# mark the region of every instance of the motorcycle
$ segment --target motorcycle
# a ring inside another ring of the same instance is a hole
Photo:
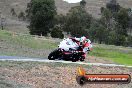
[[[73,42],[70,38],[66,38],[68,39],[63,39],[62,43],[61,41],[59,45],[58,44],[58,49],[56,49],[49,54],[48,59],[51,60],[56,60],[54,59],[63,60],[75,62],[81,60],[79,61],[84,61],[86,56],[86,53],[90,51],[92,47],[91,43],[87,42],[82,46],[78,46],[77,43]]]

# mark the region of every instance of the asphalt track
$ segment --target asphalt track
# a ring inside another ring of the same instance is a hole
[[[93,63],[79,62],[75,62],[60,60],[50,60],[46,59],[34,58],[23,57],[11,56],[0,56],[0,61],[20,61],[27,62],[31,61],[36,62],[49,62],[47,63],[51,62],[54,63],[59,63],[72,64],[86,65],[93,66],[98,66],[111,67],[123,67],[132,68],[132,66],[121,65],[115,64],[109,64],[97,63]]]

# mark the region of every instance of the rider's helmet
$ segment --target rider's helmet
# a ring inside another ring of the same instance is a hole
[[[86,39],[86,43],[87,42],[91,44],[91,41],[88,39]]]
[[[86,43],[86,39],[88,39],[84,36],[80,38],[79,43],[80,41],[80,46],[85,44]]]
[[[91,41],[87,38],[89,37],[84,37],[84,36],[80,38],[80,44],[81,44],[83,45],[87,43],[91,44]]]

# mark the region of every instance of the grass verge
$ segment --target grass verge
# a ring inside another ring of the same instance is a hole
[[[57,43],[54,39],[54,43],[52,40],[44,39],[36,39],[30,35],[21,35],[13,36],[13,34],[7,31],[1,30],[0,31],[0,43],[4,44],[2,45],[4,46],[0,45],[0,55],[5,55],[18,56],[37,57],[43,57],[47,55],[53,50],[58,47],[57,46],[58,42]],[[116,63],[121,64],[128,65],[132,65],[132,48],[124,47],[110,45],[106,45],[100,44],[102,45],[96,44],[95,44],[93,48],[93,52],[92,50],[89,55],[92,56],[100,57],[104,59],[110,60]],[[9,48],[12,47],[14,48]]]
[[[24,35],[20,36],[22,35],[15,35],[15,37],[12,33],[2,30],[0,30],[0,39],[1,41],[5,41],[6,43],[11,44],[22,46],[29,47],[27,48],[40,49],[48,49],[55,48],[57,44],[57,43],[52,42],[47,40],[41,40],[41,41],[38,39],[33,38],[31,35],[22,36]]]
[[[100,57],[104,59],[110,60],[116,63],[121,64],[128,65],[132,65],[132,48],[115,46],[107,45],[95,45],[95,46],[92,52],[90,52],[90,55],[93,56]]]

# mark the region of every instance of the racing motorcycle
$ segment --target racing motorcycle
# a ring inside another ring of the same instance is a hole
[[[91,42],[87,42],[84,44],[82,45],[84,46],[78,46],[77,43],[73,42],[71,39],[67,38],[68,39],[63,39],[62,43],[61,41],[59,45],[58,44],[58,49],[56,49],[49,54],[48,59],[51,60],[56,60],[54,59],[63,60],[75,62],[81,60],[79,61],[84,61],[86,57],[86,53],[90,51],[92,49],[92,45]]]

